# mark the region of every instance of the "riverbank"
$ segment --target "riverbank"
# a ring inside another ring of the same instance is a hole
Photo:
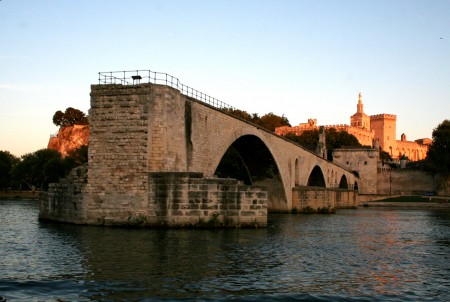
[[[9,190],[8,190],[6,191],[0,191],[0,198],[5,199],[29,199],[38,200],[39,198],[39,194],[41,194],[37,191],[34,192],[30,191]]]
[[[412,209],[449,209],[450,211],[450,202],[382,202],[375,201],[371,202],[367,202],[359,206],[368,207],[389,207],[393,208]]]
[[[450,209],[450,196],[391,196],[382,199],[360,202],[359,206],[368,207],[390,207],[410,209],[419,208],[446,209]]]

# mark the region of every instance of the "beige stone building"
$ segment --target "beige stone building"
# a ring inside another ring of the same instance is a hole
[[[428,146],[432,140],[428,138],[419,139],[415,141],[406,141],[406,134],[402,134],[400,140],[396,140],[396,124],[397,116],[393,114],[380,114],[368,116],[363,109],[362,95],[359,93],[357,108],[357,112],[350,117],[350,125],[343,124],[331,125],[325,125],[324,128],[334,128],[339,131],[345,131],[355,136],[363,146],[372,146],[374,140],[377,140],[382,150],[389,153],[394,159],[398,159],[403,155],[407,156],[409,160],[414,161],[425,159],[428,150]],[[288,133],[292,133],[299,135],[304,131],[318,129],[317,119],[309,119],[307,123],[302,123],[297,126],[291,127],[286,126],[276,128],[275,132],[280,135],[284,135]]]

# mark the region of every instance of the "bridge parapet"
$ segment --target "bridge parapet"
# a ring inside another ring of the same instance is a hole
[[[236,108],[202,92],[181,83],[178,78],[175,77],[166,73],[152,71],[150,70],[133,70],[129,71],[121,71],[99,72],[99,76],[98,80],[100,85],[106,84],[135,85],[143,83],[148,83],[168,86],[177,89],[182,94],[220,109],[226,109],[237,110]]]

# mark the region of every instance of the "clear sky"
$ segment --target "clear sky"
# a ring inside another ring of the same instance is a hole
[[[308,118],[317,118],[319,125],[348,124],[350,116],[356,112],[358,93],[362,93],[365,112],[370,115],[384,113],[397,114],[397,139],[405,132],[409,141],[430,136],[433,129],[445,119],[450,119],[450,0],[387,0],[324,1],[298,0],[235,0],[160,0],[107,1],[93,0],[64,1],[60,0],[0,0],[0,148],[18,156],[46,147],[50,136],[59,130],[51,121],[55,111],[73,107],[87,113],[90,106],[90,84],[98,84],[98,71],[147,69],[168,73],[178,78],[181,82],[240,109],[262,115],[270,112],[287,117],[292,125],[306,122]]]

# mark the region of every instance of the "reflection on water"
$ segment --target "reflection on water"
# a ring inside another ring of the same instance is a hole
[[[38,205],[32,201],[0,201],[0,249],[2,257],[0,264],[0,295],[11,301],[106,301],[123,300],[140,301],[169,300],[190,301],[194,300],[281,301],[289,300],[302,301],[423,301],[450,300],[450,211],[361,209],[340,211],[334,215],[270,215],[268,229],[199,230],[124,229],[118,228],[78,226],[43,223],[37,221]]]

